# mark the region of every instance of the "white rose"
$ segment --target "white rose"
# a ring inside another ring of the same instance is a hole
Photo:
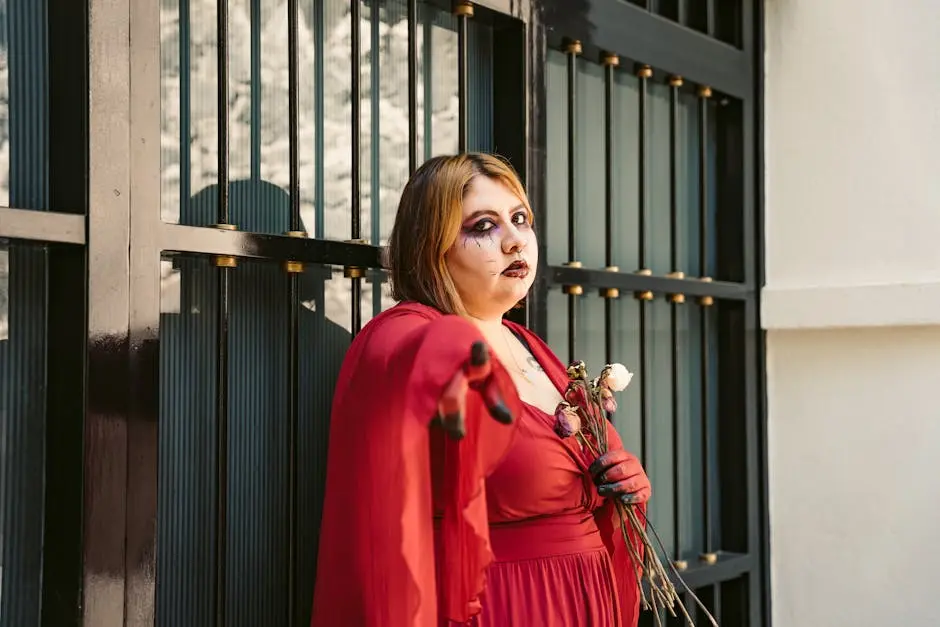
[[[618,392],[626,388],[629,384],[634,374],[629,372],[623,364],[615,363],[607,366],[609,369],[606,379],[607,386],[611,391]]]

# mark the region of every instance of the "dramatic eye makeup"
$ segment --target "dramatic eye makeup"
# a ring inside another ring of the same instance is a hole
[[[471,236],[487,235],[498,226],[496,219],[497,213],[489,211],[476,212],[479,214],[485,214],[485,217],[480,217],[476,214],[470,218],[463,228],[464,233]],[[518,226],[528,226],[531,222],[529,212],[521,206],[513,210],[511,220],[514,225]]]

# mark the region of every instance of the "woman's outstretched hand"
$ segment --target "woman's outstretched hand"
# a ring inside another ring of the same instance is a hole
[[[437,422],[453,439],[460,439],[466,434],[465,413],[467,391],[473,389],[482,394],[484,401],[491,416],[500,423],[510,424],[514,419],[499,392],[493,376],[489,352],[485,343],[477,340],[471,347],[469,359],[463,368],[459,370],[445,387],[439,402]]]
[[[623,449],[610,450],[596,459],[590,467],[589,471],[598,487],[598,493],[602,496],[612,496],[620,499],[623,503],[628,505],[646,503],[651,495],[651,485],[648,478],[639,461],[635,456]]]

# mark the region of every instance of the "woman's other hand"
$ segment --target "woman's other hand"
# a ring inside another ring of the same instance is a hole
[[[483,341],[477,341],[471,346],[469,358],[464,368],[458,371],[444,389],[439,403],[437,423],[453,438],[460,439],[466,434],[465,415],[466,395],[469,389],[478,390],[482,395],[491,416],[496,420],[504,424],[511,424],[513,418],[498,390],[492,375],[492,368],[487,347]]]
[[[617,449],[606,452],[594,461],[589,470],[601,496],[612,496],[620,499],[623,503],[628,505],[646,503],[651,495],[651,484],[640,462],[635,456],[623,449]]]

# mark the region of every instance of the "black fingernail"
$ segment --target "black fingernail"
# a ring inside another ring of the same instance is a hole
[[[471,366],[478,367],[485,365],[489,359],[487,345],[481,341],[477,341],[472,344],[470,362]]]
[[[462,439],[466,434],[464,418],[461,412],[456,412],[445,414],[443,418],[443,427],[453,439]]]
[[[503,424],[511,424],[513,421],[513,417],[510,411],[502,401],[498,401],[488,408],[492,417]]]
[[[637,503],[639,499],[639,497],[633,494],[625,494],[621,496],[621,502],[627,505],[631,505]]]
[[[611,484],[605,484],[598,487],[598,493],[605,496],[611,494],[613,491],[614,486]]]

